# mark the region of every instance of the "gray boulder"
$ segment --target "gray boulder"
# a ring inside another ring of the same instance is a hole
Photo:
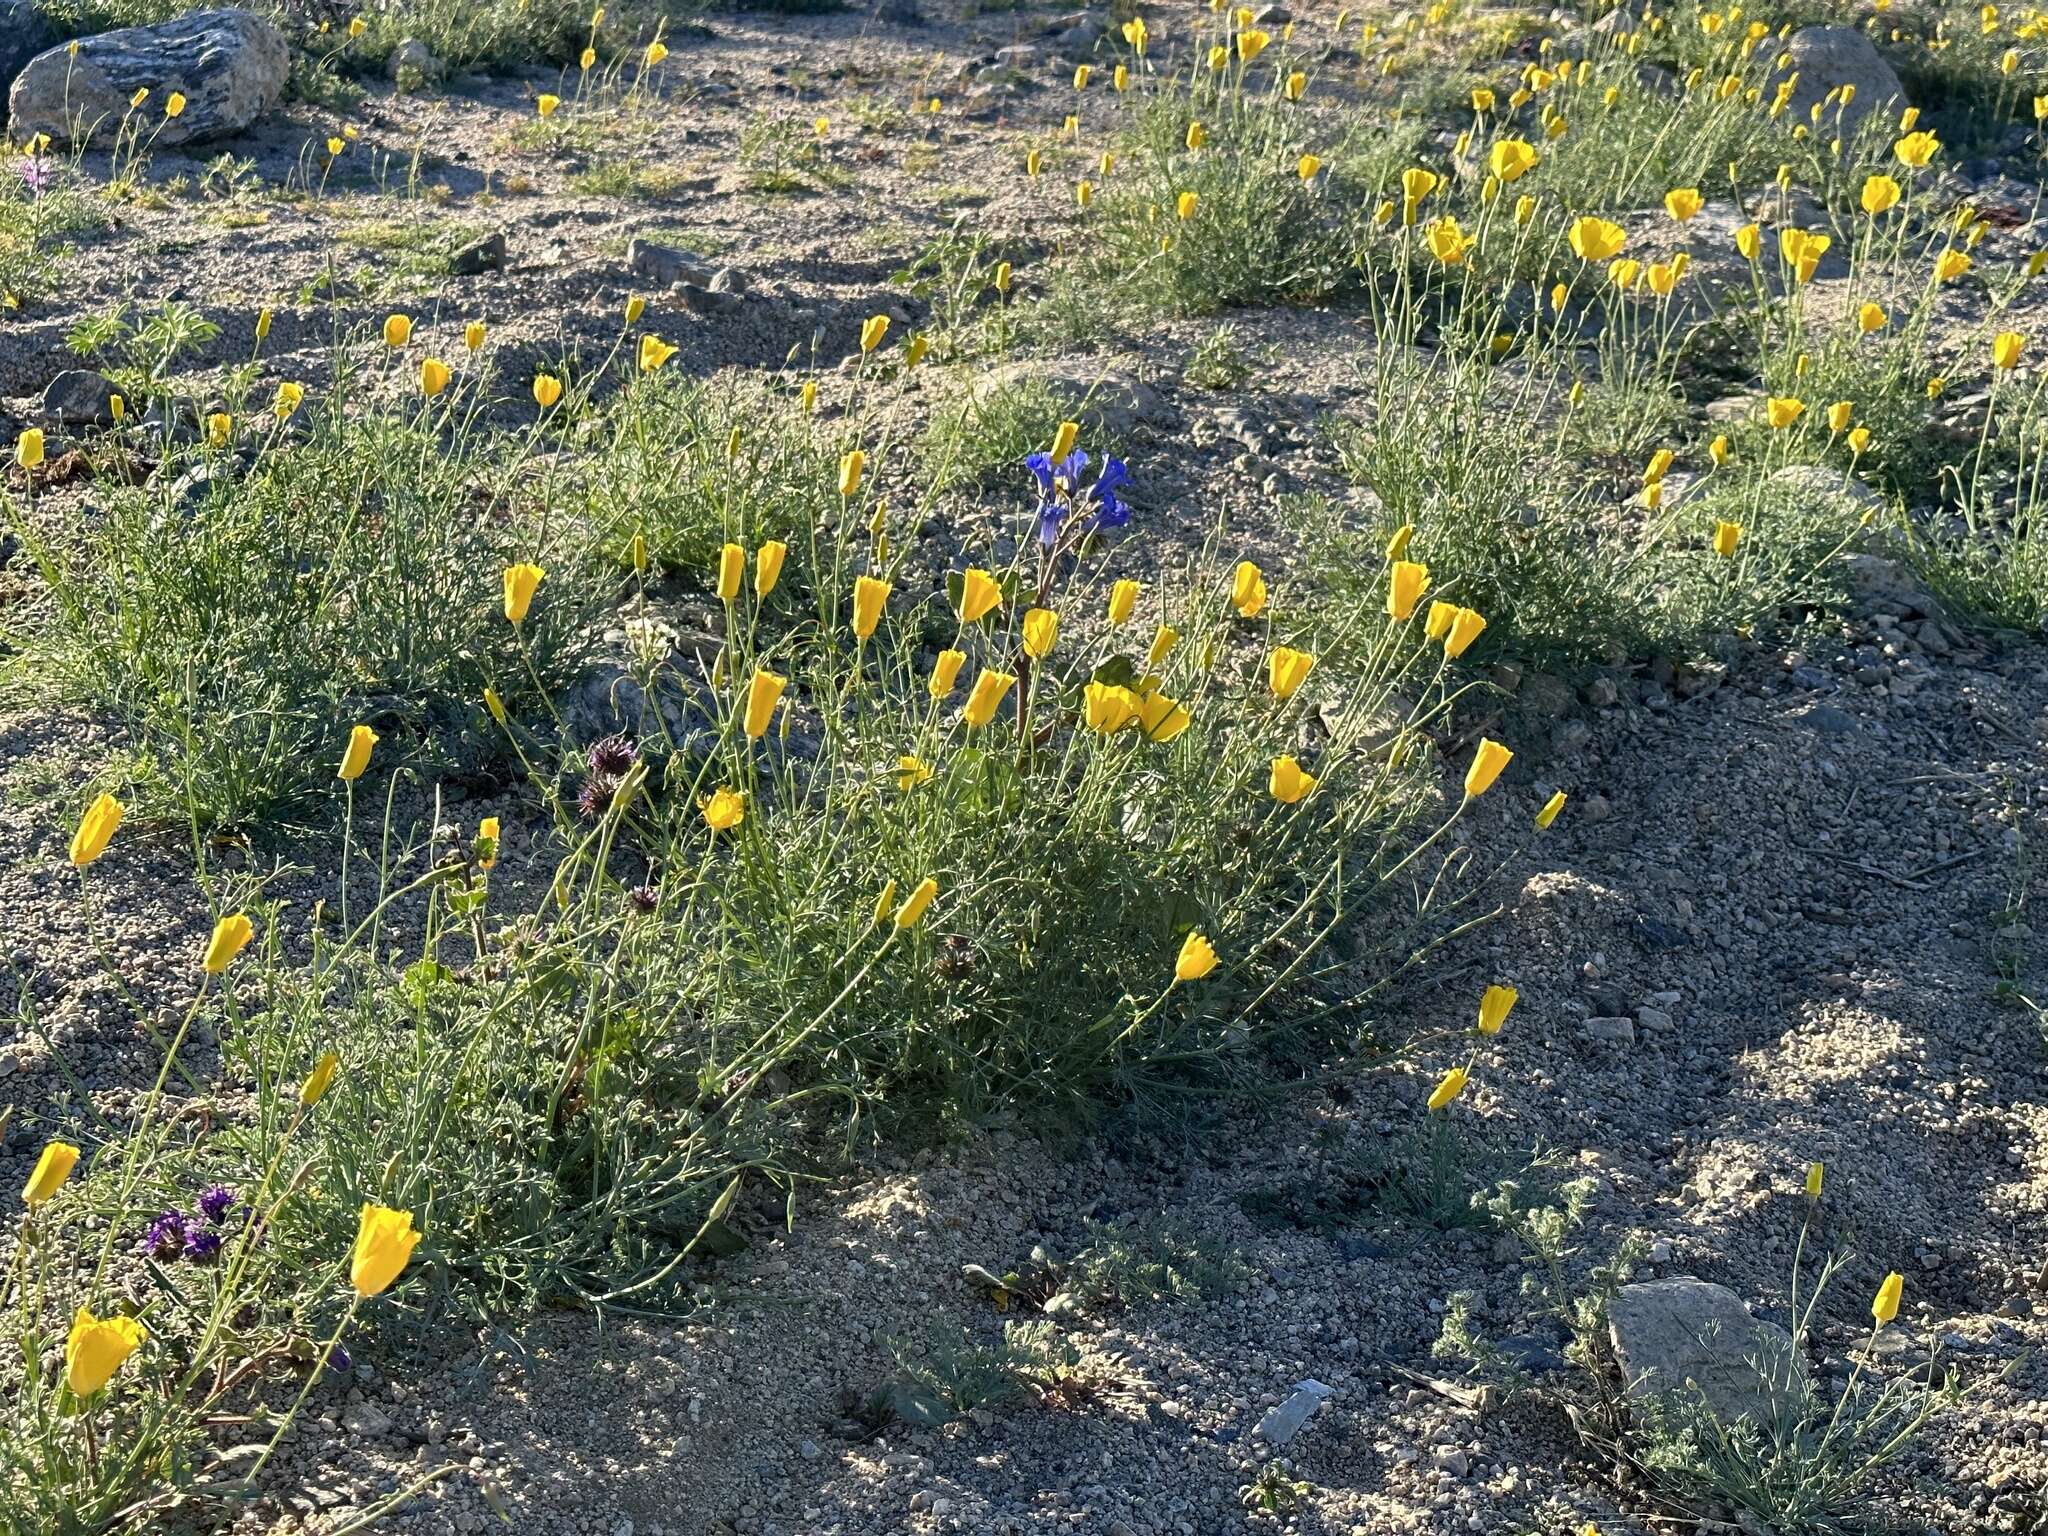
[[[1610,1338],[1630,1396],[1641,1403],[1675,1399],[1706,1407],[1721,1423],[1730,1424],[1745,1416],[1763,1423],[1796,1401],[1804,1371],[1783,1328],[1755,1319],[1738,1295],[1723,1286],[1687,1277],[1626,1285],[1608,1304]]]
[[[1088,445],[1099,451],[1102,438],[1121,441],[1140,423],[1157,423],[1167,418],[1167,408],[1157,392],[1131,372],[1105,367],[1089,359],[1025,361],[1001,365],[978,378],[972,388],[972,401],[979,407],[1008,390],[1041,388],[1096,441]]]
[[[272,23],[246,9],[228,8],[194,13],[155,25],[121,29],[91,37],[36,55],[15,79],[8,95],[12,138],[18,143],[39,132],[66,146],[111,137],[130,110],[130,100],[139,89],[150,93],[141,111],[157,145],[169,147],[239,132],[279,102],[289,73],[290,53],[284,37]],[[185,97],[185,108],[175,119],[163,116],[172,93]]]
[[[35,55],[55,45],[58,40],[55,30],[43,15],[35,0],[0,0],[0,89],[4,89]]]
[[[1773,91],[1789,76],[1797,76],[1787,106],[1795,121],[1809,121],[1812,108],[1840,86],[1852,85],[1855,90],[1846,108],[1837,103],[1823,109],[1820,127],[1829,138],[1837,131],[1835,114],[1839,111],[1839,132],[1845,139],[1852,135],[1874,111],[1894,120],[1909,103],[1897,75],[1862,31],[1848,26],[1806,26],[1790,37],[1766,93]]]
[[[59,373],[45,389],[41,404],[43,414],[64,426],[108,426],[113,424],[112,401],[117,391],[111,381],[93,370],[72,369]]]

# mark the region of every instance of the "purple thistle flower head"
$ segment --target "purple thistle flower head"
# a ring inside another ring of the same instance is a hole
[[[585,820],[596,821],[609,809],[621,783],[620,779],[610,775],[593,773],[585,778],[577,799],[578,812]]]
[[[637,745],[622,733],[603,738],[592,744],[588,751],[589,771],[595,776],[617,779],[624,777],[638,759]]]
[[[141,1244],[141,1251],[153,1257],[163,1259],[175,1257],[183,1248],[187,1235],[187,1218],[180,1211],[172,1210],[161,1213],[147,1228]]]
[[[651,914],[659,908],[660,896],[658,888],[651,884],[645,884],[630,889],[627,896],[628,905],[635,911],[642,914]]]
[[[216,1185],[210,1187],[199,1196],[197,1203],[199,1211],[208,1223],[220,1225],[236,1203],[235,1191],[225,1186]]]
[[[183,1251],[185,1259],[197,1263],[208,1262],[216,1258],[222,1248],[223,1240],[219,1233],[197,1227],[187,1229],[183,1241]]]

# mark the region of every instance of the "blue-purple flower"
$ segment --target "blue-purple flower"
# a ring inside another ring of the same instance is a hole
[[[1127,524],[1132,510],[1118,493],[1131,482],[1123,460],[1107,456],[1093,483],[1084,486],[1081,481],[1092,459],[1085,449],[1076,448],[1056,464],[1047,452],[1030,453],[1024,461],[1038,483],[1039,503],[1036,514],[1041,544],[1051,549],[1073,517],[1086,517],[1088,532]]]
[[[163,1212],[151,1222],[145,1233],[141,1246],[143,1252],[158,1259],[174,1258],[183,1250],[187,1237],[187,1220],[182,1212],[172,1210]]]
[[[198,1227],[191,1227],[186,1230],[183,1240],[183,1255],[189,1262],[209,1262],[218,1255],[223,1245],[223,1239],[218,1232]]]
[[[207,1222],[214,1225],[220,1225],[235,1205],[236,1197],[233,1190],[225,1186],[216,1185],[210,1187],[201,1194],[197,1202],[198,1209]]]

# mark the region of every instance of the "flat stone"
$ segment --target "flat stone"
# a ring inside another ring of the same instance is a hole
[[[507,236],[504,231],[498,230],[458,250],[450,259],[450,273],[459,276],[473,276],[489,271],[501,271],[506,264],[508,252]]]
[[[1269,1411],[1256,1426],[1254,1433],[1271,1444],[1285,1444],[1295,1436],[1313,1413],[1332,1394],[1333,1389],[1313,1379],[1304,1379],[1284,1400]]]
[[[42,413],[64,426],[108,426],[113,424],[112,400],[118,392],[112,382],[93,370],[71,369],[58,374],[45,389],[41,404]]]
[[[689,252],[636,237],[629,243],[626,259],[629,271],[664,289],[681,281],[704,286],[712,275],[709,268]]]
[[[1610,1338],[1630,1397],[1640,1403],[1689,1395],[1727,1425],[1745,1416],[1761,1419],[1792,1399],[1804,1370],[1784,1329],[1754,1318],[1740,1297],[1726,1287],[1689,1277],[1633,1283],[1622,1288],[1608,1307]]]
[[[193,13],[154,25],[120,29],[94,36],[38,54],[21,71],[9,91],[10,131],[15,143],[46,132],[56,144],[75,145],[113,135],[131,111],[130,100],[138,90],[149,93],[141,111],[155,146],[172,147],[240,132],[279,102],[289,73],[290,52],[283,34],[265,18],[237,7]],[[174,119],[162,115],[172,93],[185,97],[184,110]]]

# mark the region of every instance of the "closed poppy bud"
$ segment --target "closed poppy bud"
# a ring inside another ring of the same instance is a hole
[[[1196,212],[1199,199],[1195,191],[1182,191],[1176,199],[1177,217],[1182,221],[1190,220]]]
[[[1109,622],[1114,625],[1121,625],[1129,621],[1133,614],[1140,584],[1134,579],[1120,579],[1112,585],[1107,611]]]
[[[642,335],[638,350],[638,365],[641,372],[645,373],[657,370],[670,360],[678,349],[652,334]]]
[[[1251,561],[1241,561],[1235,569],[1231,602],[1242,618],[1255,618],[1263,610],[1268,596],[1268,590],[1259,567]]]
[[[1710,444],[1709,453],[1712,463],[1717,467],[1725,465],[1730,455],[1729,439],[1724,435],[1717,435]]]
[[[1296,71],[1289,74],[1284,83],[1284,95],[1288,101],[1299,101],[1306,91],[1307,79],[1305,72]]]
[[[66,1143],[54,1141],[45,1146],[23,1190],[23,1202],[32,1208],[49,1200],[69,1177],[80,1157],[80,1148]]]
[[[1143,695],[1138,706],[1138,724],[1141,731],[1150,741],[1162,744],[1170,742],[1187,729],[1191,722],[1190,713],[1171,697],[1155,691]]]
[[[1079,424],[1072,421],[1062,421],[1057,428],[1049,452],[1049,457],[1056,463],[1064,461],[1072,451],[1078,438]]]
[[[469,351],[474,352],[481,349],[487,337],[487,327],[483,321],[470,321],[465,325],[464,336],[465,346]]]
[[[255,337],[258,342],[266,340],[271,330],[273,322],[273,314],[270,308],[266,307],[259,312],[255,327]]]
[[[300,1105],[305,1108],[310,1108],[317,1104],[330,1088],[339,1066],[339,1056],[330,1050],[322,1055],[302,1082],[298,1097]]]
[[[1410,617],[1428,585],[1429,571],[1427,565],[1399,559],[1392,564],[1385,610],[1397,621],[1404,621]]]
[[[501,833],[501,823],[498,817],[487,817],[480,822],[476,848],[476,856],[479,866],[486,871],[496,867]]]
[[[1451,658],[1457,658],[1476,640],[1486,627],[1487,620],[1473,609],[1460,606],[1457,610],[1444,641],[1446,655]]]
[[[1465,1068],[1454,1068],[1445,1074],[1431,1094],[1427,1102],[1427,1110],[1432,1113],[1441,1110],[1459,1096],[1467,1084],[1468,1077]]]
[[[1049,653],[1056,643],[1059,627],[1058,615],[1050,609],[1033,608],[1025,614],[1022,624],[1022,641],[1026,653],[1035,659],[1041,659]]]
[[[216,412],[208,415],[206,419],[207,434],[210,445],[218,448],[227,446],[232,436],[233,419],[230,414],[223,412]]]
[[[560,378],[544,373],[536,375],[532,388],[533,395],[538,405],[543,409],[548,409],[554,406],[561,396],[563,387]]]
[[[1188,126],[1184,141],[1188,150],[1193,151],[1201,150],[1206,141],[1206,130],[1199,121],[1192,121]]]
[[[1489,738],[1482,738],[1466,775],[1464,790],[1466,798],[1476,798],[1492,786],[1514,755],[1511,750]]]
[[[360,1297],[372,1297],[386,1290],[403,1272],[422,1235],[414,1228],[412,1213],[365,1202],[361,1209],[358,1232],[351,1258],[351,1285]]]
[[[111,394],[108,399],[109,412],[114,422],[119,425],[125,418],[126,408],[124,397],[119,394]]]
[[[494,688],[487,686],[484,690],[483,697],[488,711],[496,722],[502,727],[508,725],[508,717],[503,701]]]
[[[412,320],[407,315],[395,313],[387,317],[383,325],[383,338],[387,346],[395,349],[404,347],[409,341],[412,329]]]
[[[1739,524],[1727,521],[1718,521],[1713,536],[1713,547],[1716,554],[1725,558],[1733,556],[1740,541],[1742,530]]]
[[[1805,1177],[1805,1194],[1809,1200],[1818,1200],[1822,1193],[1824,1177],[1824,1168],[1821,1162],[1815,1161],[1808,1164]]]
[[[838,485],[839,493],[844,497],[850,497],[857,492],[864,474],[865,458],[864,451],[856,448],[845,454],[841,460]]]
[[[735,542],[727,542],[721,549],[717,587],[717,594],[722,601],[729,603],[736,599],[741,588],[745,565],[745,552],[742,546]]]
[[[1315,658],[1310,654],[1288,647],[1277,647],[1270,654],[1268,667],[1269,685],[1274,694],[1283,699],[1292,697],[1300,688],[1315,665]]]
[[[928,691],[933,698],[943,698],[953,690],[959,673],[966,659],[964,652],[956,649],[941,650],[936,659],[928,685]]]
[[[1698,214],[1704,204],[1704,200],[1696,188],[1679,188],[1666,193],[1664,205],[1669,215],[1674,221],[1683,224]]]
[[[2012,370],[2018,365],[2025,339],[2021,333],[2007,331],[1999,334],[1994,339],[1992,347],[1994,366],[2002,371]]]
[[[120,825],[125,813],[123,805],[112,794],[102,793],[87,810],[74,833],[69,849],[69,860],[76,867],[82,868],[97,860],[103,853]]]
[[[857,638],[865,640],[874,633],[892,587],[890,583],[870,576],[857,577],[854,587],[852,629]]]
[[[1853,453],[1860,455],[1867,447],[1871,438],[1869,427],[1859,426],[1848,432],[1845,441]]]
[[[894,908],[897,883],[893,878],[887,880],[872,910],[871,926],[879,925],[886,919]]]
[[[863,323],[860,340],[861,350],[865,353],[871,353],[879,346],[885,337],[891,322],[890,317],[882,314],[873,315]]]
[[[187,104],[187,99],[182,93],[174,91],[166,98],[165,109],[165,117],[170,118],[176,118],[181,116]]]
[[[1553,793],[1535,815],[1534,824],[1540,830],[1547,830],[1554,822],[1566,803],[1568,797],[1565,792],[1560,790]]]
[[[1805,410],[1805,402],[1795,397],[1770,397],[1767,401],[1767,418],[1769,426],[1775,430],[1786,428],[1795,422]]]
[[[644,55],[647,66],[651,67],[659,64],[668,56],[669,51],[665,44],[658,39],[648,44]]]
[[[345,781],[352,782],[360,777],[368,766],[374,747],[380,738],[370,727],[359,723],[353,728],[336,776]]]
[[[1297,162],[1297,176],[1304,182],[1312,181],[1321,168],[1322,163],[1319,157],[1311,153],[1301,155]]]
[[[1458,605],[1446,601],[1436,600],[1431,603],[1426,616],[1425,633],[1428,639],[1441,640],[1447,636],[1460,610]]]
[[[1495,984],[1486,988],[1480,1001],[1477,1027],[1480,1033],[1488,1036],[1497,1034],[1518,999],[1518,990],[1511,986]]]
[[[1836,433],[1844,432],[1849,425],[1853,415],[1854,401],[1837,401],[1830,404],[1827,410],[1826,417],[1830,431]]]
[[[213,931],[203,957],[203,969],[210,974],[221,974],[253,937],[253,924],[245,914],[235,914],[219,920]]]
[[[560,106],[560,97],[550,93],[541,93],[536,99],[537,114],[544,119],[550,117]]]
[[[1148,669],[1155,668],[1167,658],[1179,642],[1179,632],[1169,625],[1161,624],[1157,629],[1147,656],[1146,665]]]
[[[787,545],[780,541],[769,541],[760,546],[755,556],[755,589],[758,597],[765,597],[775,589],[787,554]]]
[[[988,571],[978,568],[969,568],[963,576],[958,615],[962,623],[970,624],[978,621],[1000,605],[1002,596],[1001,588]]]
[[[962,716],[971,727],[982,727],[990,723],[1003,699],[1016,682],[1014,675],[985,668],[978,675]]]
[[[1083,690],[1085,724],[1090,730],[1106,735],[1118,733],[1137,718],[1140,705],[1139,697],[1131,688],[1099,682],[1090,682]]]
[[[433,358],[422,359],[420,374],[421,391],[430,398],[435,397],[446,390],[451,380],[451,371],[445,363]]]
[[[1514,211],[1514,220],[1518,227],[1526,227],[1531,223],[1537,208],[1537,199],[1529,195],[1522,195],[1517,199]]]
[[[127,1317],[98,1318],[83,1305],[76,1311],[65,1347],[66,1384],[76,1397],[87,1398],[101,1390],[126,1360],[148,1337],[147,1331],[137,1320]]]
[[[1386,558],[1391,561],[1399,561],[1403,558],[1415,532],[1415,526],[1411,523],[1404,523],[1391,536],[1386,547]]]
[[[763,669],[757,669],[751,677],[743,729],[749,738],[758,739],[766,733],[776,707],[786,686],[786,679]]]
[[[1075,199],[1078,207],[1087,208],[1092,198],[1092,187],[1089,181],[1084,179],[1077,182],[1075,189]]]
[[[1903,1288],[1903,1276],[1897,1272],[1890,1272],[1884,1279],[1872,1303],[1872,1314],[1875,1322],[1880,1328],[1895,1320],[1901,1300]]]
[[[721,785],[711,795],[700,800],[699,809],[703,820],[714,833],[729,830],[741,823],[745,814],[745,803],[742,795]]]
[[[912,892],[895,915],[895,925],[900,931],[915,927],[924,916],[938,893],[938,883],[933,877],[926,877]]]
[[[1748,260],[1754,262],[1758,259],[1761,249],[1761,229],[1756,223],[1751,223],[1738,228],[1735,239],[1739,252]]]
[[[503,609],[506,619],[516,625],[523,622],[529,610],[534,596],[546,573],[541,567],[530,563],[520,563],[506,567],[503,573]]]
[[[1091,73],[1091,67],[1085,63],[1076,66],[1073,76],[1073,88],[1077,91],[1085,90],[1088,84]]]
[[[1316,778],[1304,771],[1293,756],[1277,756],[1272,761],[1269,776],[1269,790],[1274,798],[1284,804],[1294,805],[1312,791],[1318,782]]]
[[[1211,973],[1217,966],[1218,956],[1211,942],[1201,933],[1191,931],[1185,938],[1176,958],[1175,971],[1175,982],[1188,982],[1201,979]]]

